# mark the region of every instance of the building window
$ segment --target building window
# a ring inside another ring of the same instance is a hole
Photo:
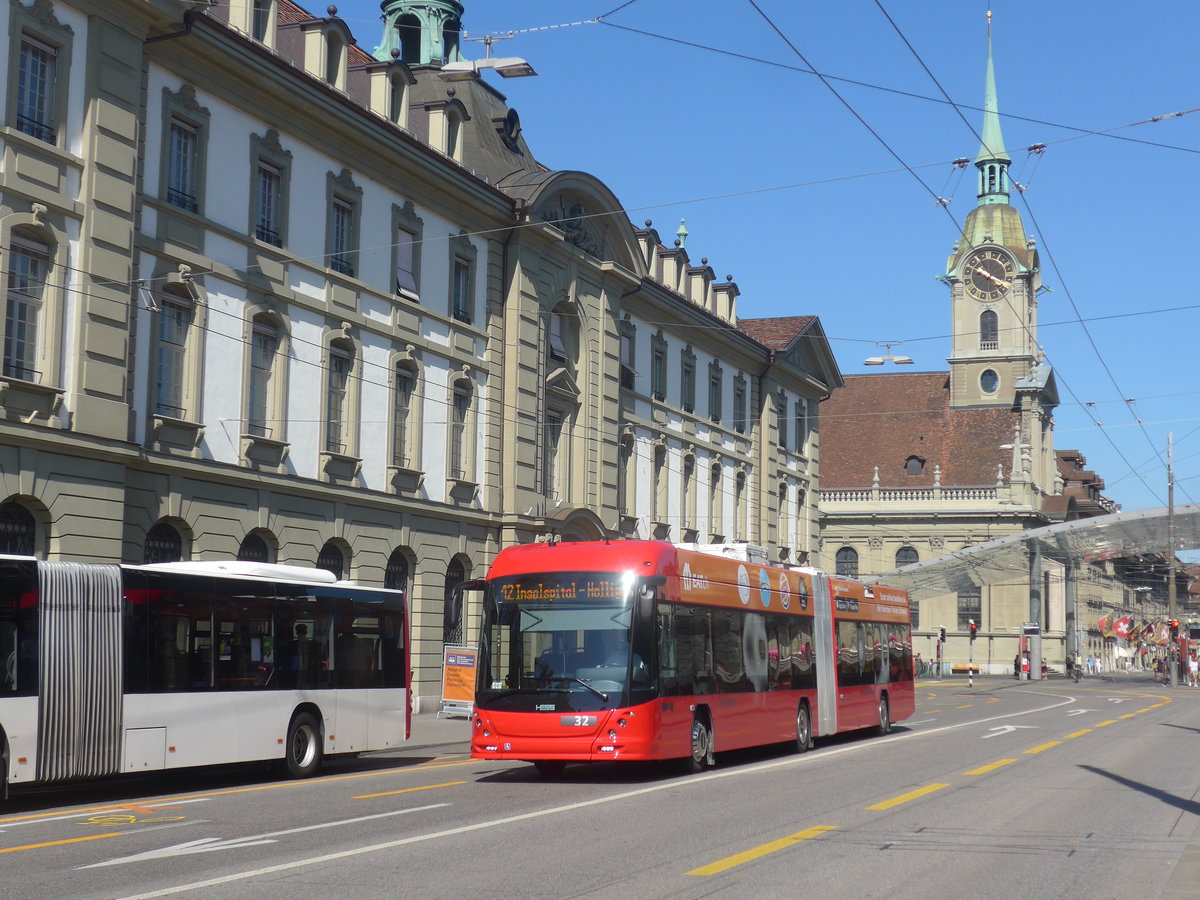
[[[268,163],[260,161],[257,168],[255,197],[257,202],[257,219],[255,227],[255,236],[260,240],[278,247],[282,246],[280,215],[282,174],[278,168]]]
[[[634,473],[634,459],[635,443],[632,434],[627,434],[622,437],[618,446],[618,466],[617,501],[618,511],[623,515],[629,516],[632,511],[632,501],[634,494],[632,480]]]
[[[45,244],[14,235],[10,242],[8,257],[9,262],[4,315],[3,376],[28,381],[39,381],[39,373],[36,367],[38,359],[38,333],[50,264],[50,248]]]
[[[911,627],[914,632],[920,628],[920,601],[912,600],[910,604]]]
[[[981,624],[981,591],[978,587],[964,591],[958,591],[957,596],[957,630],[966,632],[972,619],[976,624]]]
[[[859,572],[859,559],[857,551],[850,547],[843,547],[836,552],[835,559],[835,574],[851,577],[857,577]]]
[[[660,330],[652,338],[651,377],[651,394],[654,400],[665,401],[667,375],[666,371],[667,349],[667,342]]]
[[[275,0],[253,0],[252,21],[252,37],[261,42],[266,42],[268,37],[273,18]]]
[[[274,322],[266,316],[257,316],[253,321],[251,333],[250,358],[250,368],[248,386],[247,433],[259,437],[272,437],[271,417],[272,403],[272,383],[276,357],[279,345],[279,331]]]
[[[620,387],[630,390],[635,389],[636,373],[636,330],[631,320],[627,316],[619,322],[620,342]]]
[[[399,468],[409,468],[412,460],[412,419],[417,377],[417,371],[406,363],[397,363],[394,372],[392,445],[392,464]]]
[[[745,377],[740,373],[735,377],[733,395],[733,410],[734,428],[736,432],[742,434],[746,433],[748,424],[746,403],[747,397]]]
[[[345,68],[343,61],[346,49],[340,33],[331,30],[326,37],[326,58],[325,81],[336,88],[343,89],[344,85],[343,73]]]
[[[989,394],[995,393],[999,385],[999,376],[993,369],[987,369],[980,375],[980,385],[983,392]]]
[[[34,516],[21,504],[14,502],[0,503],[0,554],[10,555],[33,556],[36,548],[36,522]]]
[[[143,564],[149,564],[181,561],[182,557],[182,537],[176,528],[165,522],[158,522],[147,533],[145,541]]]
[[[21,39],[16,100],[16,126],[19,131],[50,144],[56,143],[54,97],[57,57],[57,49],[31,37],[26,36]]]
[[[316,561],[316,568],[325,570],[334,574],[337,579],[342,580],[346,565],[345,555],[341,547],[333,541],[327,541],[321,548]]]
[[[464,232],[451,238],[450,273],[450,313],[454,319],[469,324],[474,321],[474,310],[475,272],[477,251]]]
[[[461,114],[455,109],[448,109],[445,116],[446,138],[446,155],[455,160],[461,162],[461,143],[462,121]]]
[[[789,488],[786,482],[779,485],[776,498],[777,504],[775,509],[776,517],[776,543],[781,548],[790,548],[791,544],[789,538],[787,508],[789,492]]]
[[[155,413],[178,419],[187,418],[185,406],[186,365],[189,334],[192,324],[194,305],[191,300],[174,293],[163,292],[160,296],[157,333]]]
[[[681,352],[681,379],[680,404],[684,411],[689,413],[694,412],[695,406],[696,384],[696,358],[689,344]]]
[[[251,170],[253,174],[253,182],[251,186],[250,223],[253,235],[259,240],[277,247],[284,246],[287,236],[288,189],[291,166],[291,152],[281,147],[277,130],[271,129],[263,136],[251,134]]]
[[[457,644],[463,641],[463,613],[462,604],[463,592],[456,589],[466,580],[466,570],[462,561],[457,557],[452,559],[447,569],[444,585],[443,630],[443,644]]]
[[[919,561],[919,554],[914,548],[907,546],[897,549],[895,557],[895,564],[896,568],[915,563]]]
[[[709,477],[709,529],[712,537],[715,541],[724,534],[722,492],[722,482],[723,468],[721,462],[715,462],[710,466]]]
[[[776,426],[778,445],[781,450],[786,450],[788,447],[788,427],[787,415],[789,406],[786,394],[781,390],[776,400],[775,406],[776,422]]]
[[[467,428],[472,398],[472,394],[469,384],[461,380],[454,386],[451,401],[448,448],[449,452],[448,463],[449,478],[467,481]]]
[[[198,212],[199,207],[197,202],[198,186],[197,176],[199,135],[196,127],[179,119],[171,119],[169,137],[167,200],[170,204],[191,212]]]
[[[796,400],[795,409],[795,428],[796,432],[795,449],[797,453],[804,453],[809,433],[809,410],[808,399],[801,398]]]
[[[264,563],[269,563],[271,559],[270,549],[265,539],[259,533],[251,532],[244,537],[240,545],[236,558],[240,561]]]
[[[709,366],[709,381],[708,402],[709,420],[715,423],[720,422],[723,414],[723,370],[715,359]]]
[[[735,483],[734,506],[735,519],[734,526],[734,538],[738,540],[744,540],[748,538],[747,527],[747,477],[745,471],[739,471],[736,476]]]
[[[986,310],[980,314],[980,350],[998,350],[998,317],[995,311]]]
[[[668,497],[667,448],[661,444],[657,444],[654,448],[652,477],[653,481],[653,505],[652,516],[655,523],[661,524],[667,522]]]
[[[330,269],[348,277],[355,277],[357,269],[359,224],[362,190],[355,183],[349,169],[343,168],[340,174],[327,173],[326,187],[327,209],[327,227],[326,240],[328,264]]]
[[[403,226],[398,226],[395,232],[396,237],[395,248],[395,288],[397,293],[408,293],[414,295],[419,294],[416,274],[417,258],[417,235]]]
[[[407,591],[408,587],[410,567],[409,560],[402,550],[396,548],[389,556],[384,573],[384,585],[385,589]]]
[[[695,456],[689,453],[683,457],[681,476],[681,528],[689,529],[693,528],[695,523]]]
[[[565,492],[560,492],[558,481],[560,476],[558,463],[564,429],[564,416],[562,412],[555,410],[550,410],[546,415],[544,438],[544,466],[543,489],[546,496],[562,499]]]
[[[326,403],[326,431],[325,450],[330,453],[343,454],[347,452],[348,424],[346,420],[348,409],[349,385],[354,363],[354,350],[344,342],[335,342],[329,346],[327,360]]]
[[[905,473],[909,476],[918,476],[922,474],[925,461],[923,458],[914,455],[907,458],[905,464]]]

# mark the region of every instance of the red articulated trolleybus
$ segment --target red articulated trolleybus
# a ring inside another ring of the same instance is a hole
[[[622,541],[543,544],[509,547],[498,554],[485,581],[470,586],[486,590],[472,734],[473,758],[529,760],[543,773],[558,772],[569,761],[684,759],[694,771],[714,764],[714,752],[787,741],[806,751],[814,737],[870,727],[884,734],[915,710],[909,603],[905,591],[860,582],[808,568],[779,568],[706,550],[685,549],[665,542]]]

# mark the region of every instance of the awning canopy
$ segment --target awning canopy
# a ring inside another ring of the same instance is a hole
[[[912,594],[956,592],[995,583],[1021,580],[1028,577],[1030,554],[1038,550],[1044,558],[1077,564],[1156,553],[1166,555],[1171,544],[1169,532],[1173,526],[1175,552],[1200,548],[1200,503],[1174,508],[1172,527],[1168,522],[1170,516],[1167,508],[1125,512],[1061,523],[1001,538],[864,579],[906,589]]]

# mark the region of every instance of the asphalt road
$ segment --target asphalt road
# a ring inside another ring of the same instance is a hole
[[[226,769],[22,793],[0,815],[0,896],[16,898],[241,897],[564,897],[622,894],[643,897],[990,897],[1179,898],[1200,895],[1200,846],[1192,847],[1200,810],[1200,689],[1164,688],[1144,679],[1027,682],[1003,679],[920,683],[916,716],[887,738],[856,735],[818,742],[817,750],[797,755],[779,747],[720,756],[716,770],[693,777],[660,765],[570,766],[559,778],[543,779],[527,764],[471,761],[463,743],[330,762],[321,778],[298,782],[273,781],[261,767]]]

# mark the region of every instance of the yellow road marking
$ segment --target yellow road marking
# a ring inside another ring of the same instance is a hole
[[[956,709],[965,709],[969,708],[974,705],[972,704],[964,704],[966,705],[961,705],[956,707]]]
[[[0,854],[37,849],[113,837],[120,836],[126,832],[115,832],[104,834],[87,836],[28,845],[5,848],[0,848]]]
[[[1151,706],[1140,709],[1135,712],[1142,713],[1147,712],[1157,707],[1155,706]]]
[[[1122,719],[1126,719],[1131,718],[1136,716],[1136,713],[1128,713],[1122,715],[1117,718]]]
[[[868,810],[877,811],[886,810],[950,786],[950,783],[935,783],[865,808]]]
[[[998,702],[999,698],[993,697],[986,700],[987,703],[993,703]]]
[[[943,711],[939,709],[932,709],[930,710],[924,710],[922,714],[935,714]]]
[[[1114,719],[1110,719],[1095,724],[1094,728],[1099,728],[1108,726],[1115,723],[1117,721]]]
[[[1016,759],[1008,758],[965,772],[964,775],[971,776],[985,774],[1000,768],[1004,766],[1015,762]]]
[[[1065,739],[1071,739],[1091,733],[1092,729],[1088,728],[1089,729],[1083,729],[1069,734],[1065,736]]]
[[[815,826],[792,835],[728,857],[710,864],[694,869],[685,874],[694,876],[707,876],[717,874],[772,853],[782,850],[835,829],[836,826]]]
[[[462,781],[414,787],[384,792],[355,796],[351,799],[367,799],[413,792],[461,785],[467,783],[463,781]]]
[[[1023,751],[1026,754],[1035,754],[1059,745],[1063,742],[1060,741],[1051,741]]]

